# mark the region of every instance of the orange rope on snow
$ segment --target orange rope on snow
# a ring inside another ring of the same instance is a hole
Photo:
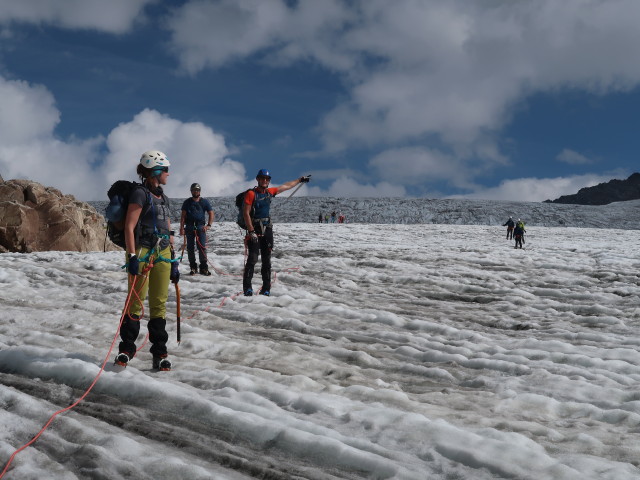
[[[197,235],[195,235],[195,239],[199,249],[202,253],[206,260],[208,265],[210,264],[212,269],[219,275],[223,276],[242,277],[242,275],[227,273],[217,268],[210,262],[206,253],[206,249],[205,248],[200,241]],[[245,263],[246,261],[246,244],[245,246]]]
[[[139,276],[135,276],[129,290],[116,332],[103,362],[98,373],[86,391],[73,403],[67,407],[59,410],[55,412],[41,429],[31,440],[21,447],[16,450],[10,457],[0,475],[0,479],[3,478],[17,454],[33,444],[44,432],[50,425],[57,416],[70,410],[78,405],[91,391],[104,371],[105,366],[110,357],[120,332],[120,329],[126,314],[129,314],[129,309],[133,296],[139,301],[142,307],[140,318],[142,318],[144,311],[144,305],[135,288]],[[233,300],[244,293],[241,291],[227,297],[224,297],[217,307],[222,308],[228,299]],[[153,259],[151,259],[143,271],[144,276],[142,286],[148,279],[148,272],[153,266]],[[288,267],[281,272],[295,272],[300,270],[300,267]],[[186,319],[190,319],[200,312],[205,312],[209,310],[211,306],[207,306],[204,310],[197,310],[190,316]],[[145,346],[148,340],[148,332],[141,347],[136,350],[136,354]],[[236,276],[243,276],[235,274],[227,274],[222,271],[221,275]],[[246,263],[247,251],[246,240],[245,243],[245,265]],[[277,283],[277,272],[274,272],[274,283]]]
[[[129,305],[131,301],[137,280],[135,277],[128,294],[122,314],[119,321],[118,327],[115,334],[108,351],[98,373],[89,387],[74,403],[63,409],[56,411],[38,433],[28,442],[13,453],[10,457],[2,472],[0,474],[0,479],[5,475],[17,454],[31,445],[40,437],[58,415],[70,410],[79,404],[89,393],[95,385],[103,372],[106,364],[110,357],[116,341],[117,340],[124,317],[128,312]],[[145,273],[150,267],[149,267],[142,272]]]

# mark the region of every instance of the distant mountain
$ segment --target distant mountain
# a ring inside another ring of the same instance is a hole
[[[608,182],[599,184],[595,186],[580,189],[577,194],[562,196],[554,200],[546,200],[545,203],[575,204],[580,205],[605,205],[614,202],[633,200],[640,199],[640,173],[634,173],[625,180],[619,180],[615,179]]]

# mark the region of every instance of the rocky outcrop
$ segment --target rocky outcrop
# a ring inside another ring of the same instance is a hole
[[[577,194],[562,196],[552,201],[546,200],[547,203],[575,204],[584,205],[605,205],[614,202],[634,200],[640,199],[640,173],[634,173],[625,180],[619,180],[615,179],[608,182],[599,184],[595,186],[580,189]]]
[[[78,201],[71,195],[64,195],[57,189],[26,180],[9,180],[0,183],[0,251],[23,252],[46,251],[102,251],[105,246],[104,218],[89,204]],[[118,248],[107,240],[107,250],[114,250]]]

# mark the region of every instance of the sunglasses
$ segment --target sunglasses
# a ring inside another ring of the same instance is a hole
[[[169,171],[169,167],[165,166],[163,167],[154,167],[151,171],[152,176],[158,176],[162,174],[160,173],[168,173]]]
[[[265,179],[270,181],[271,177],[267,176],[261,176],[263,175],[259,176],[258,175],[258,179]]]

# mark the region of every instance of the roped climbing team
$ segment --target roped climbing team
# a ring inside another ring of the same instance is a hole
[[[136,340],[139,334],[144,301],[148,298],[149,316],[148,328],[153,370],[169,371],[173,366],[167,355],[166,306],[170,281],[177,285],[180,275],[178,268],[179,261],[174,250],[174,233],[171,229],[170,203],[162,188],[168,182],[170,161],[162,151],[150,150],[141,155],[136,171],[141,181],[130,193],[124,228],[126,247],[126,267],[128,274],[128,309],[124,312],[120,329],[121,340],[114,363],[125,368],[137,353]],[[268,187],[272,176],[268,170],[262,168],[256,176],[258,185],[245,194],[242,212],[246,227],[244,242],[249,252],[243,274],[243,292],[245,296],[253,296],[252,281],[254,268],[260,254],[262,258],[262,286],[258,293],[269,296],[271,287],[271,253],[273,246],[273,235],[270,214],[270,204],[273,197],[300,184],[309,182],[310,176],[304,176],[275,187]],[[207,230],[211,228],[214,218],[214,213],[208,200],[200,197],[201,187],[197,182],[190,187],[191,197],[182,204],[180,223],[180,234],[186,237],[191,276],[198,271],[194,250],[197,243],[200,263],[199,274],[210,275],[205,251]],[[205,225],[205,213],[208,217]]]

